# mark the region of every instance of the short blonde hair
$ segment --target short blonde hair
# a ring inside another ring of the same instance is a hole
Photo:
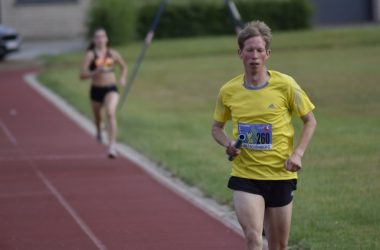
[[[237,40],[238,40],[238,44],[240,49],[243,49],[245,41],[253,37],[259,36],[263,38],[266,44],[265,46],[267,51],[269,49],[272,38],[272,35],[271,30],[268,25],[261,21],[252,21],[248,23],[247,23],[243,29],[239,32]]]

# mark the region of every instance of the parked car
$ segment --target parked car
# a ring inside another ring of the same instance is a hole
[[[0,26],[0,60],[3,60],[6,56],[8,54],[12,52],[16,51],[20,49],[21,43],[22,40],[20,35],[12,28],[1,25]]]

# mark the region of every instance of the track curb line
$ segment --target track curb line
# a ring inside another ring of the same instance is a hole
[[[123,156],[134,163],[141,168],[153,178],[171,190],[203,211],[240,235],[243,236],[243,233],[233,210],[229,207],[225,205],[221,205],[212,199],[208,198],[197,188],[188,185],[179,179],[172,176],[171,173],[160,167],[155,163],[126,144],[117,143],[116,147],[118,152]],[[92,122],[81,114],[73,107],[61,97],[43,85],[37,80],[36,73],[28,73],[23,76],[25,82],[77,124],[87,133],[92,136],[95,134],[95,129]]]

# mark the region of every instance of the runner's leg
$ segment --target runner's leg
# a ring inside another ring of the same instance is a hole
[[[94,120],[96,128],[96,135],[97,139],[101,142],[101,130],[102,116],[101,111],[102,113],[102,103],[93,101],[92,100],[91,104],[94,117]]]
[[[235,209],[240,225],[241,225],[245,235],[246,246],[246,250],[262,250],[263,244],[262,234],[263,230],[263,222],[264,218],[265,204],[264,200],[262,196],[245,192],[239,191],[234,191],[233,196],[234,205]]]
[[[264,221],[265,229],[265,233],[268,240],[269,250],[283,250],[287,249],[291,223],[292,206],[292,202],[286,206],[280,207],[275,207],[267,208],[265,212],[265,223]]]
[[[117,92],[113,91],[107,94],[104,102],[106,114],[108,122],[108,128],[109,146],[111,147],[116,142],[117,130],[116,110],[119,99],[119,95]]]

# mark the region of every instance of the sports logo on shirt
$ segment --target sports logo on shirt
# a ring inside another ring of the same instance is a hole
[[[276,106],[272,103],[268,105],[268,109],[276,109]]]

